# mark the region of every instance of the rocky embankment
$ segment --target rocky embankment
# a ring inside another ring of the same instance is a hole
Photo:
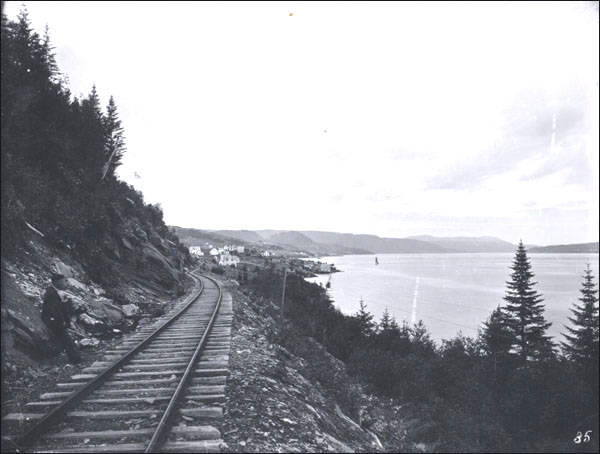
[[[271,302],[257,299],[234,283],[227,286],[233,297],[234,317],[230,364],[231,374],[227,383],[227,401],[225,417],[222,428],[222,437],[227,445],[225,451],[236,452],[384,452],[388,451],[419,452],[422,447],[406,440],[406,427],[399,416],[400,407],[365,394],[360,386],[347,375],[345,365],[325,351],[320,344],[296,331],[290,326],[280,327],[280,322],[272,317]]]
[[[104,340],[110,339],[132,329],[144,318],[152,318],[163,314],[165,301],[183,293],[187,281],[184,272],[183,261],[176,251],[169,251],[163,239],[159,237],[152,242],[145,231],[145,236],[136,241],[125,241],[131,248],[129,256],[115,257],[111,272],[119,274],[119,278],[103,285],[91,279],[85,268],[73,253],[49,246],[42,236],[31,233],[25,249],[15,257],[1,259],[2,358],[3,376],[23,364],[34,364],[57,355],[61,352],[41,318],[44,291],[54,282],[60,297],[70,310],[71,324],[68,332],[81,349],[97,346]],[[159,243],[163,249],[162,253],[153,243]]]

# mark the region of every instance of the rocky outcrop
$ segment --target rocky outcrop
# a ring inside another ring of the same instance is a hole
[[[53,340],[41,319],[42,299],[45,291],[52,283],[71,310],[71,332],[73,339],[93,345],[89,338],[106,339],[113,335],[125,332],[136,325],[140,319],[161,316],[165,302],[182,293],[189,280],[184,273],[184,257],[177,242],[163,237],[164,225],[156,227],[147,217],[145,212],[122,211],[118,206],[110,211],[111,226],[97,237],[92,247],[77,249],[61,242],[52,241],[30,232],[26,236],[26,245],[18,254],[2,258],[2,267],[14,281],[11,287],[8,279],[2,278],[3,295],[2,300],[3,330],[7,336],[7,343],[27,361],[36,356],[47,356],[52,348]],[[16,301],[13,306],[4,304]],[[11,294],[5,297],[5,290]]]
[[[11,275],[3,270],[1,275],[2,323],[2,341],[3,349],[9,352],[19,350],[34,358],[40,358],[58,351],[53,347],[51,334],[42,320],[40,311],[36,307],[31,299],[24,294]]]
[[[180,279],[180,274],[166,258],[150,243],[144,243],[142,250],[142,267],[139,274],[146,278],[158,283],[166,288],[171,289],[177,286]]]

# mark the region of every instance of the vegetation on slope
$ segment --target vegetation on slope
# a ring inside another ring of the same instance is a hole
[[[345,315],[334,307],[324,288],[291,274],[287,275],[284,310],[284,317],[304,334],[312,337],[337,358],[344,361],[352,374],[366,384],[368,392],[397,401],[403,409],[399,417],[415,417],[416,421],[409,430],[411,440],[427,443],[428,450],[458,452],[509,451],[598,452],[598,287],[587,271],[582,289],[582,306],[575,306],[566,355],[558,354],[546,334],[547,327],[540,295],[534,289],[533,274],[522,244],[515,258],[506,296],[507,305],[493,312],[477,339],[469,338],[460,333],[439,345],[433,342],[425,326],[420,322],[414,326],[400,325],[386,312],[378,323],[363,304],[355,315]],[[272,268],[258,272],[248,284],[255,294],[268,298],[265,307],[281,303],[283,275]],[[587,442],[574,439],[587,431],[593,431]],[[291,348],[285,341],[282,346]]]
[[[117,178],[116,171],[126,150],[124,134],[115,101],[112,97],[104,113],[101,107],[96,87],[83,99],[72,97],[64,77],[58,70],[48,32],[41,38],[32,28],[25,9],[14,22],[2,16],[2,92],[1,109],[2,191],[1,198],[2,220],[1,224],[3,257],[17,256],[27,245],[27,233],[31,227],[42,233],[47,244],[59,250],[67,251],[83,264],[91,279],[114,288],[123,278],[125,269],[156,284],[157,288],[176,288],[184,260],[189,259],[187,250],[165,224],[160,206],[145,204],[141,193]]]

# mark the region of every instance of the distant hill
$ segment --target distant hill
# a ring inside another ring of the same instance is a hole
[[[266,229],[264,230],[259,230],[255,231],[261,238],[266,239],[267,239],[272,236],[281,233],[286,232],[286,230],[278,230]]]
[[[341,255],[368,254],[372,252],[359,248],[354,248],[332,243],[330,244],[324,244],[316,242],[301,232],[293,231],[267,230],[256,231],[265,239],[264,242],[268,244],[274,244],[286,246],[320,255]]]
[[[252,243],[257,243],[262,241],[264,239],[257,232],[249,230],[219,230],[214,232],[220,235],[227,237],[236,239],[242,241]]]
[[[478,252],[486,253],[505,252],[514,252],[518,246],[495,237],[486,236],[478,237],[436,237],[427,235],[415,236],[404,238],[389,238],[373,235],[315,231],[255,230],[225,230],[209,231],[193,229],[184,229],[177,227],[176,230],[183,243],[190,244],[190,237],[195,243],[202,239],[206,241],[215,243],[230,242],[234,244],[260,243],[276,245],[321,255],[336,254],[418,253],[455,253]]]
[[[243,245],[247,243],[244,241],[229,237],[227,237],[211,231],[189,228],[184,228],[176,226],[170,226],[169,228],[173,229],[180,239],[183,244],[187,246],[203,246],[207,243],[217,246],[222,246],[226,244]]]
[[[299,232],[291,231],[274,234],[267,239],[268,243],[293,246],[299,248],[308,248],[315,247],[318,245],[316,243],[306,236]]]
[[[564,245],[553,245],[542,247],[537,247],[529,249],[529,253],[595,253],[599,253],[599,242],[593,242],[591,243],[570,244]]]
[[[383,238],[374,235],[341,233],[314,231],[300,231],[305,235],[316,243],[324,245],[337,245],[349,248],[361,249],[369,253],[421,253],[448,252],[448,250],[437,245],[422,241],[413,239]]]
[[[514,252],[518,246],[495,237],[486,236],[478,237],[437,237],[426,235],[412,236],[407,238],[423,241],[434,244],[446,249],[450,252],[469,252],[473,253],[484,252],[488,253],[503,252]]]

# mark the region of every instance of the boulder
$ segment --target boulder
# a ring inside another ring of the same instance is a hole
[[[61,279],[62,278],[75,278],[76,274],[75,270],[71,266],[64,264],[62,261],[58,260],[53,264],[53,278]]]
[[[96,346],[101,342],[97,339],[92,337],[90,338],[85,338],[78,341],[78,344],[83,347],[89,347]]]
[[[126,317],[133,317],[139,313],[139,307],[134,304],[129,304],[121,306],[121,309],[124,313]]]
[[[105,323],[107,326],[112,327],[121,324],[125,318],[125,313],[118,307],[112,304],[111,300],[105,298],[90,300],[86,303],[87,313],[92,317]]]
[[[88,327],[96,329],[101,328],[105,325],[103,322],[92,317],[84,313],[78,315],[78,320]]]
[[[65,278],[54,281],[54,285],[58,290],[69,291],[72,293],[87,294],[89,289],[86,285],[74,278]]]

